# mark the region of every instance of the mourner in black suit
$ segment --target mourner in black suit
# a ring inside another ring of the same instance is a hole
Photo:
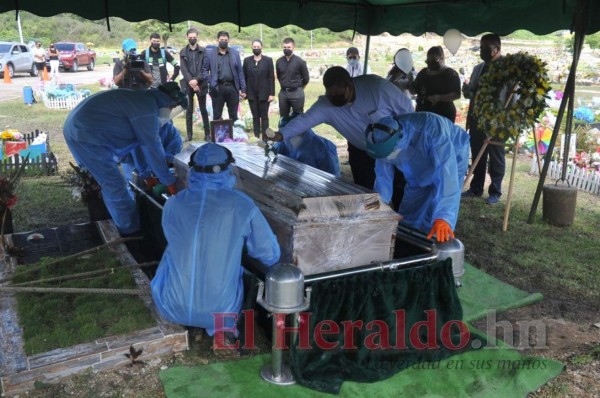
[[[246,95],[246,85],[242,70],[242,65],[238,51],[233,48],[229,47],[229,32],[221,31],[217,33],[218,43],[218,49],[206,52],[202,66],[202,79],[209,81],[209,93],[212,99],[213,113],[213,120],[221,120],[223,109],[226,103],[229,115],[229,119],[234,121],[238,119],[238,109],[240,98],[243,99]]]
[[[246,98],[248,99],[253,118],[253,127],[254,135],[258,138],[262,133],[262,139],[266,139],[264,134],[269,125],[268,115],[269,105],[273,100],[275,95],[274,72],[273,59],[262,54],[262,42],[256,39],[252,44],[253,55],[245,58],[243,64],[243,71],[246,84]]]

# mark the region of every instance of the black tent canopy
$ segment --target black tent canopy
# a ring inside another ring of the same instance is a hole
[[[235,23],[241,27],[262,23],[272,27],[279,27],[292,24],[308,30],[323,27],[336,31],[351,30],[364,34],[375,35],[385,32],[395,35],[406,33],[418,35],[428,32],[442,34],[452,27],[468,35],[492,31],[504,36],[518,29],[525,29],[537,34],[544,34],[563,29],[570,29],[577,0],[217,0],[130,0],[125,2],[118,0],[92,0],[88,1],[60,0],[47,1],[33,0],[3,0],[0,4],[0,12],[24,10],[40,16],[50,16],[62,13],[72,13],[91,20],[105,19],[109,17],[120,17],[129,21],[156,19],[171,23],[193,20],[210,25],[225,22]],[[586,34],[600,30],[600,2],[594,1],[590,7]]]
[[[231,21],[241,27],[262,23],[272,27],[295,25],[307,30],[324,27],[334,31],[352,30],[367,35],[365,65],[368,60],[369,36],[387,32],[394,35],[405,33],[420,35],[428,31],[443,34],[447,29],[455,28],[467,35],[475,35],[484,32],[494,32],[501,35],[506,35],[518,29],[525,29],[537,34],[545,34],[564,29],[575,31],[575,41],[573,59],[565,91],[551,140],[530,213],[528,223],[533,222],[541,192],[567,103],[573,101],[577,66],[585,35],[600,31],[600,1],[596,0],[215,0],[94,0],[85,1],[71,0],[3,0],[0,4],[0,12],[24,10],[40,16],[51,16],[61,13],[72,13],[91,20],[106,19],[109,28],[109,17],[119,17],[132,22],[153,19],[174,23],[191,20],[210,25]],[[566,135],[570,135],[572,112],[569,112]]]

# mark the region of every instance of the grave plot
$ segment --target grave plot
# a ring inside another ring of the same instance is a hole
[[[7,292],[8,288],[43,289],[55,282],[48,279],[56,278],[46,268],[60,268],[45,260],[45,267],[38,266],[37,272],[25,273],[26,265],[18,265],[15,257],[0,253],[4,260],[0,264],[0,327],[2,334],[0,341],[0,380],[3,393],[8,395],[32,389],[36,382],[52,383],[85,370],[97,371],[132,364],[131,350],[141,352],[135,361],[144,361],[163,355],[186,350],[188,346],[188,336],[185,328],[162,321],[156,312],[149,291],[149,280],[122,243],[108,245],[109,254],[98,253],[105,258],[111,277],[120,281],[120,289],[128,288],[132,295],[112,295],[107,302],[105,294],[97,294],[98,300],[81,299],[90,295],[45,293],[45,305],[31,299],[31,292]],[[21,257],[24,262],[34,262],[45,256],[68,256],[102,244],[118,241],[120,237],[112,221],[94,223],[6,236],[7,246],[22,247]],[[91,253],[83,258],[74,259],[68,274],[86,272],[86,265],[98,271],[107,271],[94,265],[95,260]],[[99,291],[114,287],[97,278],[90,276],[93,287]],[[77,283],[61,279],[59,287],[65,289],[80,289],[80,278]],[[18,313],[20,305],[22,311],[34,311],[36,304],[54,314]],[[31,280],[42,278],[48,280],[47,285],[31,284]],[[127,308],[121,315],[117,312],[119,306],[115,301],[124,299],[121,308]]]

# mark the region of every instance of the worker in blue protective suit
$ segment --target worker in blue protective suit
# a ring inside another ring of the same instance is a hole
[[[393,171],[395,167],[404,174],[406,181],[404,196],[398,211],[403,217],[403,223],[425,232],[429,231],[429,240],[435,235],[438,242],[444,242],[454,237],[453,231],[456,225],[463,182],[468,165],[469,155],[469,135],[462,129],[445,118],[429,112],[418,112],[392,117],[386,117],[369,126],[366,131],[366,141],[367,153],[376,159],[376,174],[375,191],[380,193],[384,201],[389,202],[392,194]]]
[[[121,168],[128,183],[131,179],[133,171],[136,170],[139,177],[146,181],[146,185],[150,188],[158,183],[157,179],[153,175],[152,169],[146,160],[145,156],[141,148],[138,147],[121,160]],[[168,167],[172,167],[174,157],[183,149],[183,142],[180,134],[177,128],[173,124],[169,119],[159,130],[159,136],[165,152],[165,161]],[[128,191],[133,195],[132,190]]]
[[[224,147],[213,143],[207,143],[196,150],[190,158],[190,166],[188,178],[188,188],[168,199],[164,207],[162,218],[163,231],[168,244],[151,285],[152,295],[161,316],[170,321],[188,326],[204,328],[211,337],[215,332],[235,330],[235,320],[232,315],[221,319],[225,322],[219,326],[216,322],[217,314],[229,313],[236,314],[240,312],[244,295],[242,280],[243,269],[241,263],[242,252],[245,248],[248,255],[270,267],[280,259],[280,247],[269,225],[251,198],[234,188],[236,181],[232,153]]]
[[[305,132],[291,138],[287,138],[274,144],[274,148],[277,153],[286,156],[313,167],[339,177],[340,175],[340,166],[336,146],[329,140],[316,134],[312,129],[305,130]],[[298,115],[298,113],[292,113],[292,115],[280,118],[279,128],[283,127],[290,121]]]
[[[175,193],[175,177],[170,173],[165,160],[165,152],[158,133],[162,123],[169,119],[169,112],[178,105],[185,107],[187,100],[181,93],[177,84],[173,82],[162,84],[158,89],[139,91],[120,89],[101,92],[87,98],[70,112],[64,126],[64,136],[71,153],[80,167],[89,171],[99,184],[105,204],[121,234],[130,235],[140,231],[140,222],[134,201],[128,193],[125,179],[119,170],[117,161],[139,147],[153,172],[163,185],[168,186],[171,194]]]

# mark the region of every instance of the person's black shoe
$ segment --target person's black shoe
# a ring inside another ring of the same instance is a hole
[[[500,197],[497,195],[491,195],[486,199],[486,203],[489,204],[497,204],[499,200]]]
[[[468,198],[481,197],[482,195],[483,194],[478,194],[473,192],[473,191],[469,189],[461,194],[461,197],[464,198]]]

